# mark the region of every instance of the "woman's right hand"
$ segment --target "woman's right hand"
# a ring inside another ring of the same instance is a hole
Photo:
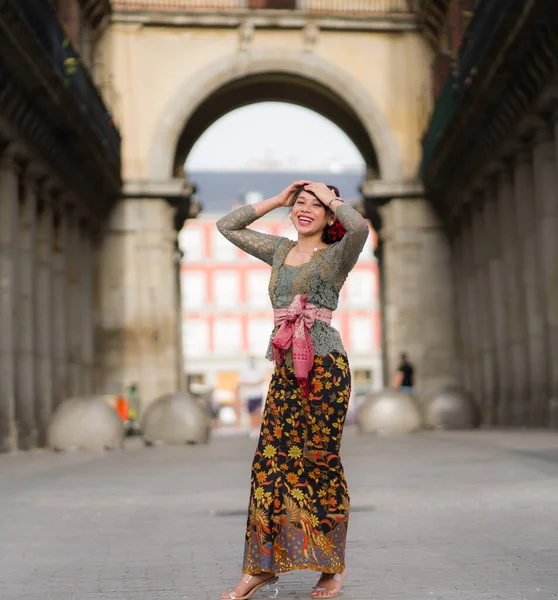
[[[279,206],[289,207],[292,205],[293,197],[299,187],[307,185],[311,183],[309,180],[299,180],[291,184],[281,192],[275,198]]]

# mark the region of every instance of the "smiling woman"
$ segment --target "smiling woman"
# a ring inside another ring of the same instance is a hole
[[[252,467],[251,488],[242,577],[234,590],[223,594],[222,600],[247,599],[264,586],[277,582],[277,574],[295,569],[317,570],[323,572],[311,595],[315,598],[331,598],[340,594],[345,574],[345,546],[349,512],[349,495],[339,454],[341,439],[351,388],[351,375],[345,350],[339,334],[331,325],[332,315],[337,306],[342,285],[355,264],[368,236],[368,226],[358,212],[343,203],[335,187],[300,179],[274,197],[237,209],[217,222],[218,230],[236,246],[271,265],[270,297],[274,310],[275,326],[267,356],[275,362],[275,370],[269,387],[258,444]],[[297,241],[261,233],[247,228],[254,220],[280,207],[291,207],[291,217],[297,233]],[[344,232],[340,239],[330,240],[329,230],[338,221]]]

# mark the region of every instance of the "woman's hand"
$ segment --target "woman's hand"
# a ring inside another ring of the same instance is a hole
[[[336,199],[336,195],[334,191],[327,187],[327,185],[321,182],[310,182],[305,185],[306,189],[316,195],[320,201],[328,207],[330,207],[331,203]]]
[[[279,206],[289,207],[292,205],[293,197],[297,190],[302,186],[306,186],[312,183],[308,180],[300,180],[295,182],[294,182],[277,195],[275,198]]]

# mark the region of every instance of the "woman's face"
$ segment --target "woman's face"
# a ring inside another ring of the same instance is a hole
[[[305,191],[302,191],[294,203],[292,207],[291,215],[294,226],[298,233],[307,236],[322,233],[327,224],[327,209],[316,197]]]

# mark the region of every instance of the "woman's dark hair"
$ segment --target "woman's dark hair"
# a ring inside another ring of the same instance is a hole
[[[322,241],[327,244],[332,244],[340,238],[334,238],[330,232],[330,228],[326,226],[322,234]],[[293,201],[291,207],[295,203],[299,195],[304,191],[305,191],[318,200],[320,199],[310,190],[309,190],[304,186],[300,186],[295,193],[293,197]],[[339,197],[340,193],[337,187],[332,185],[326,184],[326,185],[330,190],[334,191],[336,196]],[[333,216],[333,212],[328,208],[324,205],[328,217]]]

